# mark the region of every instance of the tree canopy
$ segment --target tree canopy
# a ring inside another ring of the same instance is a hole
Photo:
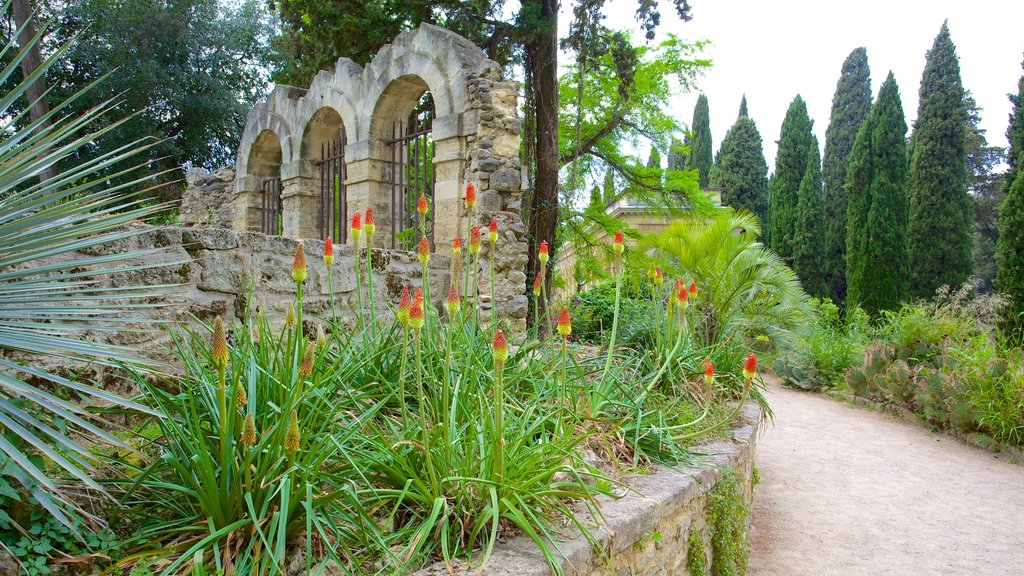
[[[808,147],[806,169],[797,193],[796,220],[794,234],[792,266],[807,293],[812,296],[820,297],[825,295],[824,271],[825,243],[824,233],[825,219],[822,199],[821,158],[817,139],[812,133]]]
[[[786,262],[791,262],[794,250],[797,215],[798,191],[806,170],[812,135],[811,131],[812,123],[808,115],[806,105],[803,99],[797,95],[790,105],[783,122],[779,141],[774,174],[769,186],[768,211],[768,242]]]
[[[754,121],[746,115],[741,115],[729,130],[723,140],[716,159],[714,184],[722,187],[721,198],[722,203],[737,209],[745,209],[756,215],[760,222],[765,222],[767,213],[768,167],[764,156],[761,137]]]
[[[713,159],[713,146],[710,128],[710,117],[708,99],[704,94],[700,94],[696,103],[691,128],[692,133],[691,150],[688,167],[698,170],[700,188],[708,186]]]

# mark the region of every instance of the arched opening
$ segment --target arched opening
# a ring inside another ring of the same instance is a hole
[[[283,231],[282,213],[281,182],[282,147],[279,137],[272,130],[263,130],[256,138],[250,149],[247,166],[249,175],[253,177],[260,188],[260,232],[271,235],[281,235]]]
[[[375,204],[388,204],[390,226],[390,244],[392,248],[413,249],[418,241],[421,223],[416,209],[419,196],[427,197],[429,210],[423,225],[425,234],[433,241],[434,236],[435,206],[434,184],[435,180],[433,124],[434,108],[433,98],[424,80],[416,76],[403,76],[391,82],[383,92],[376,105],[371,124],[371,132],[384,146],[384,199],[370,199]]]
[[[348,206],[345,182],[347,175],[345,158],[346,134],[342,119],[338,112],[332,108],[327,107],[317,110],[305,127],[301,150],[301,158],[315,162],[320,194],[317,224],[321,240],[329,236],[343,243],[347,242],[347,232]]]

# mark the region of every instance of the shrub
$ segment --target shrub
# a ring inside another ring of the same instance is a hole
[[[860,363],[864,350],[873,332],[866,314],[857,307],[848,311],[845,318],[841,318],[838,307],[827,298],[812,303],[813,320],[807,323],[799,333],[796,345],[784,349],[774,364],[775,371],[785,382],[805,389],[820,388],[837,389],[842,383],[847,369]]]

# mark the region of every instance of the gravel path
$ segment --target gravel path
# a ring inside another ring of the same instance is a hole
[[[761,480],[755,491],[750,569],[751,576],[936,575],[1024,575],[1024,466],[1008,462],[1006,458],[876,412],[848,406],[821,396],[771,386],[768,397],[775,414],[775,425],[767,424],[757,443],[757,465]]]

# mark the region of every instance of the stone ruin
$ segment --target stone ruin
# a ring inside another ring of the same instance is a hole
[[[337,244],[346,239],[350,215],[373,206],[376,218],[375,248],[408,249],[411,233],[409,200],[422,193],[432,198],[430,232],[436,254],[450,256],[452,240],[458,235],[465,241],[470,223],[485,228],[492,218],[498,220],[501,233],[494,255],[485,241],[480,256],[479,276],[481,317],[489,321],[495,313],[514,332],[524,332],[527,308],[525,267],[527,259],[526,231],[519,212],[524,180],[519,159],[521,124],[518,114],[519,83],[503,79],[500,67],[468,40],[441,28],[426,24],[397,36],[363,68],[346,58],[339,59],[333,70],[319,72],[307,89],[279,85],[250,112],[239,146],[236,166],[209,173],[197,169],[189,173],[179,219],[184,227],[220,227],[305,240],[321,240],[332,233]],[[475,212],[470,218],[464,202],[465,184],[473,183],[479,192]],[[491,294],[489,275],[492,258],[496,265],[495,294]],[[448,287],[434,286],[431,294],[444,295]]]

